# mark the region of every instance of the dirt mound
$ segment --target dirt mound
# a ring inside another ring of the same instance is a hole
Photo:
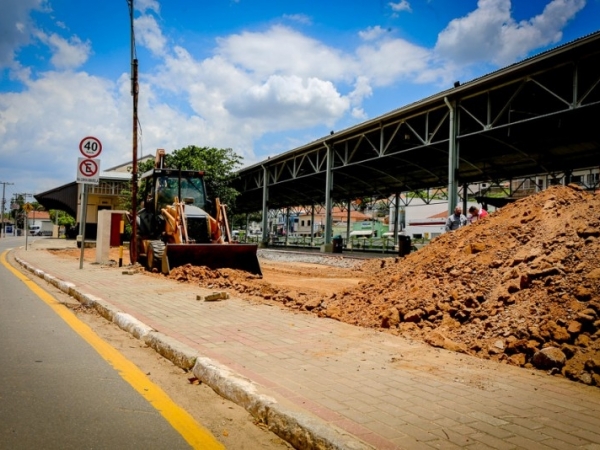
[[[291,289],[232,270],[211,271],[205,268],[187,266],[173,270],[171,277],[180,281],[193,282],[214,288],[234,290],[247,298],[274,301],[286,306],[364,327],[377,328],[427,342],[431,345],[525,367],[537,367],[589,384],[600,385],[600,196],[585,192],[574,186],[557,186],[509,205],[472,225],[441,236],[419,251],[405,257],[366,261],[360,268],[351,269],[356,278],[365,280],[360,284],[325,295],[313,286]]]
[[[357,289],[343,291],[325,300],[315,311],[321,315],[365,327],[383,328],[423,340],[433,345],[522,366],[550,369],[587,384],[600,384],[600,197],[571,187],[552,188],[509,205],[485,219],[435,239],[431,244],[401,260],[387,260],[377,274]]]
[[[292,308],[308,310],[313,309],[309,305],[320,305],[324,297],[332,295],[337,292],[345,286],[352,287],[367,279],[366,273],[357,277],[357,272],[346,268],[331,267],[316,263],[307,263],[295,261],[286,261],[284,255],[274,260],[261,259],[261,267],[264,274],[264,278],[241,271],[230,269],[220,269],[212,270],[206,267],[193,266],[189,264],[175,268],[169,273],[169,278],[182,282],[189,282],[199,284],[206,288],[224,290],[232,290],[246,298],[260,302],[276,302]],[[326,259],[328,263],[340,263],[339,259],[321,258]],[[361,264],[358,262],[345,263],[351,267]],[[290,257],[294,258],[303,256],[295,254]]]

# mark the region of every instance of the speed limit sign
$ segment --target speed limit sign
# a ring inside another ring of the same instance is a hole
[[[82,139],[79,145],[80,151],[84,157],[89,158],[95,158],[100,155],[102,150],[102,146],[101,142],[97,138],[89,136]]]

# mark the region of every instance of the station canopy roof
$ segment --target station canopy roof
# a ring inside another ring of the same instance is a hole
[[[235,186],[241,193],[236,202],[235,212],[249,212],[262,210],[264,180],[266,176],[268,188],[267,208],[274,209],[300,205],[324,204],[327,172],[327,153],[331,150],[332,200],[341,203],[364,197],[388,197],[394,194],[432,188],[447,188],[449,181],[450,118],[453,113],[456,118],[456,140],[459,158],[455,174],[459,184],[502,181],[539,174],[552,176],[565,171],[598,166],[600,143],[598,120],[600,116],[600,31],[466,83],[457,83],[450,89],[342,131],[333,132],[328,136],[241,170]]]

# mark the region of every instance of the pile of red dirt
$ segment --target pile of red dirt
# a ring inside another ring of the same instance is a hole
[[[430,244],[404,258],[388,258],[365,262],[359,270],[367,279],[358,286],[323,296],[309,290],[289,291],[275,287],[264,281],[231,271],[216,271],[188,266],[173,271],[172,278],[236,291],[249,297],[275,300],[286,306],[364,327],[376,328],[427,342],[431,345],[520,366],[544,369],[590,385],[600,385],[600,196],[580,190],[577,186],[556,186],[511,204],[475,223],[434,239]]]

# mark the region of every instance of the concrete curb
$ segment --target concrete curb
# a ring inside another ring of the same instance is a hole
[[[368,450],[374,448],[355,437],[332,425],[327,424],[315,417],[298,410],[290,405],[285,406],[268,396],[259,393],[256,385],[251,381],[208,358],[198,354],[196,350],[151,328],[132,316],[119,310],[107,301],[79,290],[75,284],[57,278],[44,272],[21,258],[14,256],[15,261],[27,270],[46,281],[84,305],[95,309],[105,318],[148,345],[164,357],[183,369],[191,370],[194,376],[210,387],[221,396],[241,406],[256,418],[266,424],[269,430],[288,442],[296,448],[322,450]]]

